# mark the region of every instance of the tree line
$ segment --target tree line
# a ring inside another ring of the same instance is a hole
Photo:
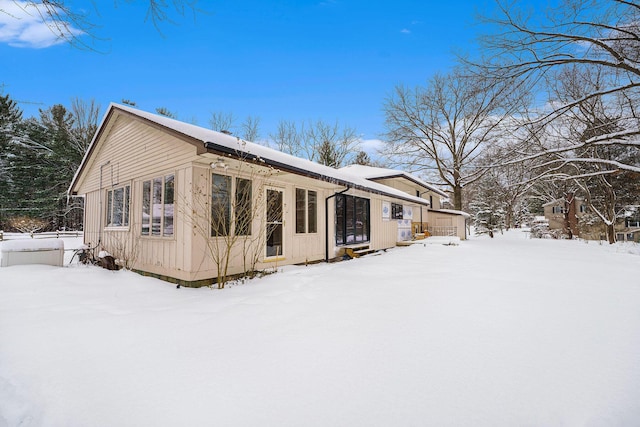
[[[39,111],[39,116],[25,119],[15,100],[4,94],[0,99],[0,229],[15,229],[23,231],[82,229],[82,199],[76,199],[70,204],[67,199],[67,189],[97,129],[100,107],[94,101],[72,100],[69,108],[59,104]]]

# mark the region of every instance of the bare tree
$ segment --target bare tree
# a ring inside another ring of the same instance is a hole
[[[482,176],[485,170],[473,166],[485,145],[500,139],[501,125],[513,112],[517,104],[510,99],[514,86],[511,79],[493,80],[468,75],[460,68],[456,68],[450,74],[433,76],[426,87],[418,86],[412,89],[397,85],[392,96],[387,99],[384,106],[385,110],[388,142],[385,148],[385,155],[394,163],[414,171],[426,171],[435,172],[438,181],[452,190],[455,209],[462,209],[462,189]]]
[[[266,188],[274,171],[271,167],[266,166],[259,160],[239,149],[235,161],[222,157],[212,164],[211,177],[200,179],[193,197],[183,199],[181,210],[194,224],[193,233],[204,240],[207,251],[206,255],[215,266],[217,288],[222,289],[231,277],[229,269],[232,262],[242,261],[244,275],[253,276],[256,272],[256,265],[264,258],[265,242],[270,238],[268,228],[269,214],[274,211],[268,205],[271,201],[266,195]]]
[[[177,114],[169,110],[168,108],[164,107],[157,107],[156,110],[156,112],[160,115],[171,118],[176,119],[177,119]]]
[[[211,113],[211,116],[209,120],[210,128],[215,131],[220,132],[226,132],[231,133],[234,127],[235,119],[233,113],[219,111]]]
[[[305,141],[305,137],[304,122],[300,126],[293,121],[281,120],[278,124],[276,132],[270,135],[270,137],[274,142],[278,150],[282,152],[297,156],[303,156],[303,148]]]
[[[74,125],[72,131],[72,142],[78,152],[83,156],[90,144],[97,129],[101,110],[100,104],[97,104],[94,98],[88,101],[82,100],[76,97],[71,100],[71,111],[74,121]]]
[[[333,125],[320,120],[308,126],[306,136],[309,149],[310,147],[309,159],[325,165],[338,168],[350,163],[352,159],[356,156],[359,150],[359,137],[354,129],[348,126],[341,127],[337,121]]]
[[[612,132],[599,132],[588,138],[571,141],[553,148],[553,153],[564,153],[575,152],[595,146],[618,146],[631,147],[635,150],[640,149],[640,118],[637,113],[640,84],[640,4],[634,1],[622,0],[569,0],[561,2],[556,8],[546,8],[543,15],[526,14],[518,2],[508,3],[498,0],[500,16],[485,20],[502,30],[498,34],[494,32],[483,40],[486,56],[491,59],[477,69],[484,75],[511,78],[525,78],[529,85],[538,89],[540,94],[549,87],[554,87],[556,78],[562,68],[597,70],[610,76],[602,85],[592,86],[588,92],[564,100],[550,99],[533,119],[531,123],[544,124],[563,118],[562,116],[594,99],[605,99],[615,97],[625,100],[626,107],[616,119],[619,130]],[[575,162],[593,162],[609,165],[616,169],[640,172],[640,164],[595,156],[590,158],[582,157]],[[543,156],[543,151],[533,154]]]
[[[359,150],[359,137],[355,129],[348,126],[342,126],[336,121],[333,125],[321,120],[313,122],[298,124],[292,121],[281,120],[278,125],[277,131],[270,135],[278,150],[322,164],[334,167],[342,167],[352,162]]]
[[[254,142],[258,140],[260,136],[260,118],[256,116],[247,116],[241,125],[241,138],[247,141]]]

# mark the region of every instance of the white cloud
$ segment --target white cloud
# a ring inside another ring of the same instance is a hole
[[[399,32],[406,34],[410,34],[412,32],[408,29],[404,28]]]
[[[384,141],[377,139],[361,139],[359,142],[359,149],[366,152],[370,155],[377,155],[378,151],[384,147]]]
[[[54,33],[50,28],[55,28],[55,22],[49,18],[44,22],[42,16],[46,16],[46,13],[40,4],[34,4],[23,1],[0,0],[0,43],[6,43],[11,46],[25,48],[44,48],[65,42],[65,38]],[[81,35],[83,33],[79,30],[72,27],[69,30],[69,37]]]

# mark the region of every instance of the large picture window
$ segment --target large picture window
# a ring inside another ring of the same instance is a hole
[[[174,185],[175,179],[174,175],[161,176],[142,182],[142,225],[141,234],[144,235],[171,237],[174,233]]]
[[[317,193],[316,191],[301,189],[296,189],[296,233],[317,233]]]
[[[106,219],[106,227],[124,227],[129,226],[129,215],[130,193],[130,185],[119,187],[113,189],[107,190]]]
[[[336,221],[336,245],[346,245],[367,242],[370,240],[370,201],[367,199],[346,195],[336,195],[336,211],[335,215]]]

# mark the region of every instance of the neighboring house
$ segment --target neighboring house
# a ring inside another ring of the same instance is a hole
[[[616,227],[616,241],[632,241],[640,243],[640,206],[630,206],[625,208],[620,222]]]
[[[429,209],[430,201],[437,207],[442,192],[424,183],[401,176],[379,181],[366,179],[356,173],[324,166],[228,135],[121,105],[111,104],[69,188],[70,195],[85,197],[85,243],[97,250],[104,249],[125,262],[129,268],[179,283],[196,286],[211,283],[223,269],[228,276],[272,266],[331,260],[343,256],[347,250],[374,251],[396,246],[399,234],[398,219],[416,221],[422,211],[424,224],[436,224],[444,218],[449,218],[452,227],[464,222],[464,216],[455,212]],[[411,182],[411,188],[404,188],[406,182]]]
[[[583,198],[577,197],[573,195],[569,195],[564,199],[558,199],[547,203],[543,205],[544,211],[544,216],[548,221],[549,229],[563,231],[564,233],[573,237],[580,237],[580,233],[579,220],[587,213],[587,208]]]
[[[572,236],[582,238],[588,240],[606,240],[606,227],[600,220],[593,224],[587,221],[588,208],[583,198],[575,196],[564,199],[560,199],[544,204],[544,215],[548,222],[550,230],[556,230],[567,235],[570,229]],[[640,208],[636,207],[629,207],[624,209],[614,227],[616,235],[616,241],[640,241]]]

